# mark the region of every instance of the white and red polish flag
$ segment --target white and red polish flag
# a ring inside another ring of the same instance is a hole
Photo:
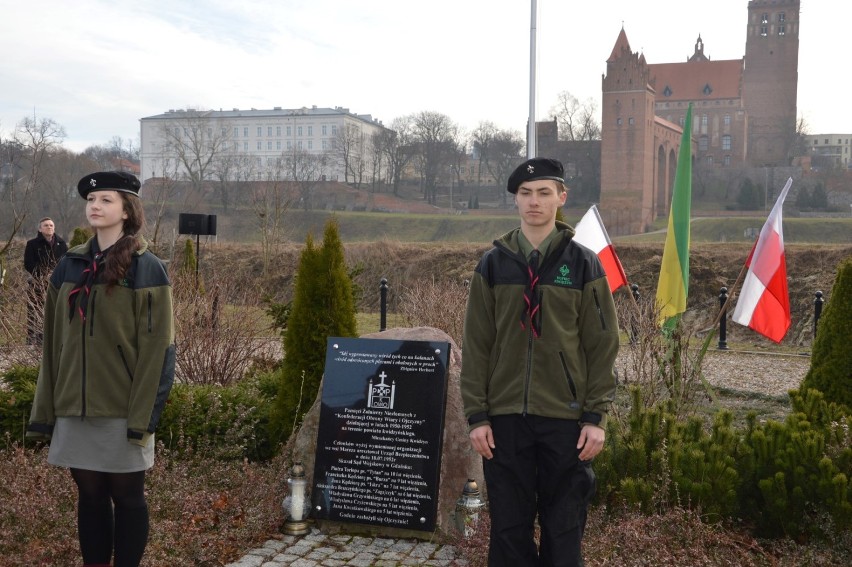
[[[599,258],[605,271],[612,294],[619,288],[627,284],[627,277],[601,219],[597,206],[593,205],[576,225],[574,240],[595,252]]]
[[[748,270],[731,320],[746,326],[779,344],[790,327],[791,320],[782,225],[782,212],[783,204],[792,183],[792,178],[789,178],[772,209],[746,262]]]

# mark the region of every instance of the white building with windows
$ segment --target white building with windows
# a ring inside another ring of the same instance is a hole
[[[846,169],[852,167],[852,159],[850,159],[850,142],[852,142],[852,134],[815,134],[805,136],[806,141],[809,151],[809,155],[813,158],[818,158],[813,160],[812,165],[816,167],[837,167]]]
[[[349,179],[354,178],[354,171],[370,166],[373,134],[388,130],[369,114],[354,114],[344,107],[322,108],[314,106],[310,108],[286,109],[277,107],[267,110],[174,110],[141,119],[140,178],[142,182],[153,177],[190,178],[193,174],[210,180],[227,168],[227,175],[234,180],[261,180],[270,178],[283,159],[296,154],[323,157],[322,176],[327,180],[345,181],[347,177],[345,168],[348,163]]]

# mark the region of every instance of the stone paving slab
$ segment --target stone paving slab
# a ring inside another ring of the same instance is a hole
[[[279,539],[272,539],[250,550],[242,558],[224,567],[392,567],[421,565],[431,567],[465,567],[467,562],[457,557],[457,550],[452,546],[414,540],[341,535],[327,536],[315,528],[305,536],[283,536]]]

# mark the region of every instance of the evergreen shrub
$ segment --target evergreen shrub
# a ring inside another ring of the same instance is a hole
[[[818,324],[817,333],[813,343],[810,368],[802,383],[802,388],[813,388],[824,393],[827,399],[847,407],[847,411],[852,411],[852,350],[849,346],[849,341],[852,336],[852,257],[847,257],[838,268],[837,275],[824,310]]]
[[[5,439],[7,435],[13,440],[23,442],[33,402],[39,370],[38,366],[13,365],[0,375],[0,438]]]
[[[272,437],[279,442],[285,441],[313,403],[318,393],[324,367],[327,337],[355,337],[357,332],[352,280],[345,264],[343,244],[340,239],[337,221],[333,216],[326,224],[322,244],[316,247],[311,234],[307,236],[295,279],[295,292],[287,319],[284,343],[284,360],[279,375],[279,388],[271,423]]]
[[[277,391],[277,377],[273,371],[251,374],[231,385],[225,386],[208,384],[202,385],[180,383],[174,385],[156,431],[157,441],[178,453],[199,452],[217,459],[248,459],[252,461],[264,461],[273,457],[277,446],[269,439],[268,431],[269,416]]]
[[[90,228],[78,227],[74,229],[72,237],[68,244],[69,248],[83,244],[89,240],[94,234]]]
[[[787,536],[802,540],[813,536],[826,537],[852,527],[852,432],[852,417],[838,404],[827,402],[819,391],[790,391],[792,411],[783,423],[773,420],[759,425],[753,413],[742,428],[735,428],[730,411],[722,410],[716,414],[712,427],[707,431],[700,419],[677,418],[671,399],[648,407],[644,404],[638,388],[631,390],[632,407],[626,421],[612,420],[608,423],[607,445],[595,461],[599,484],[598,498],[609,505],[637,508],[646,513],[661,512],[678,505],[697,508],[707,520],[742,520],[755,527],[758,534],[768,536]]]

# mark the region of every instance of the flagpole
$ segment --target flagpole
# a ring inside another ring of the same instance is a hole
[[[530,74],[529,97],[529,106],[527,152],[527,159],[535,158],[536,150],[535,98],[536,68],[536,44],[537,0],[531,0],[530,50]]]

